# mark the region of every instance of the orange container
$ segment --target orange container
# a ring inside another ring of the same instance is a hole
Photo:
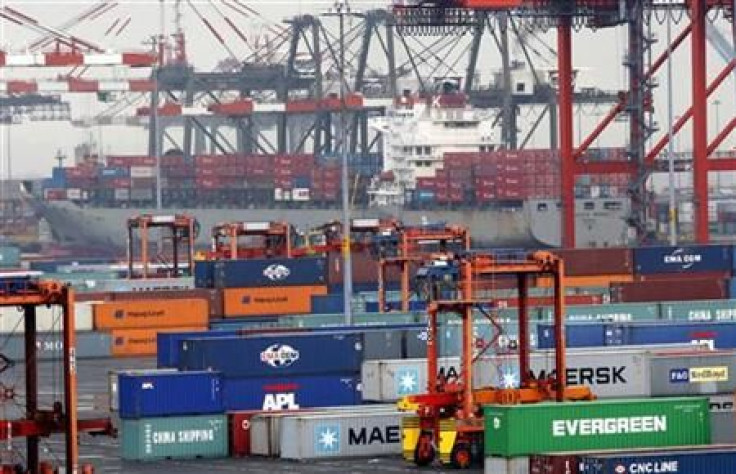
[[[633,281],[633,274],[618,274],[614,275],[584,276],[565,277],[565,286],[569,288],[578,287],[608,287],[612,283],[624,282],[624,283]],[[549,288],[553,286],[553,279],[550,277],[541,277],[536,279],[536,286]]]
[[[166,327],[203,327],[208,325],[208,302],[202,299],[161,299],[157,300],[105,302],[95,305],[93,310],[94,326],[96,330],[159,328]]]
[[[111,331],[112,346],[111,351],[113,357],[155,356],[157,352],[157,334],[160,332],[184,332],[207,331],[207,327],[182,327],[180,328],[165,328],[143,329],[117,329]]]
[[[327,286],[295,286],[293,287],[244,288],[225,289],[223,293],[225,318],[232,317],[266,315],[301,314],[311,312],[311,296],[316,295],[327,295]]]

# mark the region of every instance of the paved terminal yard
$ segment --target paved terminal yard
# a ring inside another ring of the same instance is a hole
[[[151,474],[174,473],[178,474],[244,472],[256,474],[291,473],[401,473],[411,472],[454,473],[458,471],[438,466],[419,469],[400,458],[355,459],[297,462],[260,458],[172,460],[149,462],[124,462],[120,459],[118,439],[81,435],[80,462],[94,464],[97,473]],[[89,418],[108,415],[108,371],[129,368],[155,368],[155,359],[144,359],[122,359],[82,360],[78,361],[80,418]],[[41,394],[41,405],[45,407],[60,391],[62,376],[60,363],[43,362],[39,364],[39,390]],[[17,392],[15,404],[23,404],[24,365],[17,365],[1,375],[0,380],[6,386],[14,387]],[[56,437],[42,442],[42,459],[60,459],[56,464],[63,465],[63,438]],[[0,452],[5,451],[0,457],[6,462],[13,451],[21,456],[24,451],[22,440],[16,440],[11,447],[6,444],[0,448]],[[3,417],[10,417],[14,408],[6,408]],[[480,473],[482,468],[463,472]]]

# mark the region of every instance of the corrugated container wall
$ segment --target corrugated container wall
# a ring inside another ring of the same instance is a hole
[[[95,328],[100,330],[153,328],[195,326],[199,327],[207,325],[209,320],[209,311],[207,301],[200,299],[175,299],[171,300],[155,300],[115,302],[101,303],[94,306],[94,320]]]
[[[237,288],[299,286],[312,286],[323,285],[327,283],[326,276],[327,266],[325,258],[312,258],[288,259],[264,259],[230,260],[217,261],[214,266],[214,283],[216,288]]]
[[[189,332],[198,331],[206,331],[207,327],[184,327],[182,328],[167,328],[145,329],[119,329],[111,331],[112,343],[111,350],[113,357],[140,357],[157,355],[157,338],[158,334],[175,331],[180,332],[185,331]]]
[[[119,409],[119,377],[120,373],[137,374],[151,373],[154,369],[160,372],[168,371],[166,372],[176,372],[176,369],[168,369],[140,368],[142,369],[108,370],[108,387],[109,407],[111,412],[117,412]]]
[[[231,337],[212,339],[195,339],[182,341],[179,370],[217,370],[222,372],[224,377],[257,377],[318,374],[352,372],[359,373],[363,357],[363,335],[353,333],[303,334],[263,335],[255,337]]]
[[[663,280],[659,281],[640,281],[629,283],[616,283],[611,285],[610,290],[611,301],[617,303],[627,303],[648,302],[727,299],[729,294],[729,283],[726,279],[700,278],[695,274],[690,278],[674,281]]]
[[[219,458],[228,456],[228,430],[227,419],[225,415],[205,415],[203,416],[151,418],[135,420],[122,420],[121,426],[122,436],[122,459],[127,460],[139,460],[143,461],[161,459]]]
[[[401,454],[401,412],[378,413],[361,413],[330,415],[321,414],[286,417],[281,422],[281,457],[285,459],[301,460],[342,457],[392,456]]]
[[[601,248],[599,249],[563,249],[555,250],[554,253],[561,257],[564,262],[566,276],[587,276],[610,275],[624,275],[633,273],[633,256],[631,248]]]
[[[312,296],[327,294],[327,286],[291,286],[289,287],[241,288],[229,288],[223,290],[223,314],[226,318],[250,316],[282,315],[312,313]]]
[[[710,440],[710,418],[707,398],[671,398],[667,399],[638,399],[567,403],[545,403],[513,406],[489,405],[484,408],[485,432],[485,454],[509,457],[548,453],[587,450],[597,450],[697,445],[708,444]]]
[[[580,474],[624,474],[659,473],[714,474],[731,474],[736,473],[736,451],[734,447],[722,449],[717,448],[693,448],[686,450],[667,450],[660,452],[633,453],[629,454],[624,453],[587,456],[581,458],[580,467]]]
[[[119,414],[122,419],[133,419],[149,417],[193,415],[224,412],[221,376],[216,372],[175,372],[154,370],[147,373],[120,373],[118,379],[119,401]]]
[[[88,331],[76,333],[76,359],[84,359],[107,358],[111,357],[111,350],[112,342],[110,334]],[[37,360],[61,360],[63,356],[63,340],[61,332],[54,333],[38,333],[36,340]],[[3,337],[2,348],[2,354],[14,361],[21,361],[25,359],[25,335],[9,335]]]
[[[722,245],[709,245],[705,246],[663,247],[642,247],[634,249],[634,260],[635,272],[639,274],[668,273],[694,273],[706,271],[730,271],[733,265],[732,260],[732,251],[730,246]]]
[[[270,377],[224,378],[223,383],[223,394],[225,406],[227,411],[250,410],[275,411],[353,405],[359,405],[361,401],[361,383],[358,375],[351,373],[343,374],[293,376],[285,377]]]

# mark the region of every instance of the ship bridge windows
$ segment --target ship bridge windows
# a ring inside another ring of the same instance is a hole
[[[595,210],[595,203],[591,201],[585,201],[583,205],[584,210],[589,211]]]
[[[548,206],[547,203],[538,203],[537,206],[537,211],[541,212],[545,212],[548,210]]]
[[[604,209],[607,210],[612,211],[616,211],[621,210],[623,206],[621,202],[619,201],[605,201],[603,205]]]

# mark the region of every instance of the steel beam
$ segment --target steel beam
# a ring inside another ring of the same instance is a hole
[[[38,404],[38,378],[37,355],[37,344],[36,307],[33,305],[23,305],[24,313],[25,361],[25,372],[26,382],[25,386],[26,406],[26,419],[33,420],[37,418]],[[39,436],[28,436],[26,441],[27,455],[27,468],[29,473],[34,474],[38,473],[39,467]]]
[[[561,227],[562,246],[568,248],[575,248],[575,211],[574,188],[575,184],[573,146],[573,99],[572,86],[573,82],[572,59],[572,38],[571,19],[567,17],[562,17],[557,28],[558,74],[559,133],[560,137],[562,214]]]
[[[708,213],[708,157],[707,150],[708,146],[707,137],[707,89],[706,85],[707,63],[706,59],[707,49],[706,24],[706,15],[707,9],[705,0],[690,0],[690,15],[693,26],[691,40],[692,101],[693,119],[693,177],[695,220],[695,239],[697,243],[706,244],[709,240]]]

